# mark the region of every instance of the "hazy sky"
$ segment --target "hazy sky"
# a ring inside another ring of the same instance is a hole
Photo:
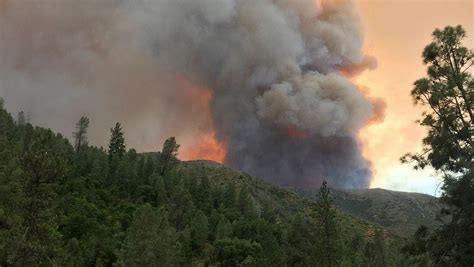
[[[14,114],[21,109],[32,115],[32,122],[54,129],[69,136],[79,115],[92,116],[90,135],[95,144],[104,145],[108,136],[108,122],[122,120],[127,136],[127,143],[141,151],[160,149],[163,138],[175,134],[181,144],[184,158],[201,157],[203,153],[184,150],[197,141],[193,139],[210,128],[211,116],[207,103],[210,96],[199,92],[192,94],[194,88],[167,75],[161,75],[159,64],[151,59],[150,55],[140,49],[147,45],[148,30],[158,27],[141,27],[141,19],[132,20],[136,29],[116,17],[107,5],[116,0],[84,1],[71,1],[69,5],[57,5],[58,0],[50,0],[51,5],[43,5],[46,1],[0,0],[0,32],[1,36],[0,51],[5,68],[14,70],[13,75],[0,71],[0,96],[7,98],[6,106]],[[424,76],[425,68],[422,64],[421,55],[423,48],[431,41],[431,34],[434,28],[462,24],[469,36],[465,43],[470,48],[474,48],[474,0],[354,0],[359,2],[362,21],[365,29],[365,52],[377,58],[378,62],[377,69],[363,73],[355,82],[370,89],[370,96],[382,98],[387,104],[384,121],[364,128],[360,135],[364,145],[364,154],[373,164],[374,178],[370,186],[396,190],[413,191],[435,194],[440,180],[434,177],[433,171],[415,172],[410,166],[401,164],[398,159],[406,153],[419,151],[425,130],[413,122],[421,115],[421,109],[413,105],[409,95],[414,81]],[[212,134],[197,149],[207,155],[213,155],[205,147],[218,147]],[[40,68],[42,72],[28,71],[42,64],[49,68]],[[145,17],[153,21],[156,15],[154,9]],[[6,13],[7,2],[17,7]],[[107,27],[97,27],[104,23],[116,31],[110,34]],[[218,157],[211,158],[221,158],[223,151],[217,149]],[[131,12],[131,18],[142,14]],[[104,56],[102,51],[108,51],[109,56]]]
[[[366,37],[366,51],[378,59],[378,68],[371,72],[367,72],[358,78],[358,83],[369,87],[372,95],[384,98],[387,104],[385,121],[381,124],[369,126],[360,134],[366,145],[366,154],[373,162],[376,173],[371,186],[397,190],[414,191],[435,194],[439,179],[433,177],[433,171],[429,170],[422,172],[412,170],[410,166],[402,165],[398,160],[404,153],[419,150],[422,137],[424,136],[424,129],[418,126],[413,122],[420,117],[421,109],[414,106],[409,95],[413,82],[424,75],[425,71],[421,58],[422,49],[431,41],[431,34],[434,29],[443,27],[447,25],[463,25],[468,35],[465,45],[470,48],[474,48],[474,1],[468,0],[461,1],[449,0],[399,0],[395,1],[383,0],[360,0],[361,14],[365,29]]]

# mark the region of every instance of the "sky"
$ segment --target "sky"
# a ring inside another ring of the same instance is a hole
[[[470,48],[474,48],[474,1],[466,0],[461,1],[451,0],[399,0],[395,1],[383,0],[359,0],[362,21],[365,29],[365,52],[378,58],[378,66],[375,70],[363,73],[357,80],[358,84],[367,86],[370,90],[371,95],[383,98],[387,105],[384,122],[366,127],[360,135],[365,145],[365,154],[372,162],[375,173],[370,187],[427,193],[433,195],[439,195],[440,179],[433,170],[417,171],[413,170],[411,166],[400,163],[399,158],[408,152],[421,151],[421,141],[426,131],[414,122],[420,117],[422,111],[421,107],[415,107],[409,95],[414,81],[424,76],[425,68],[422,63],[421,54],[425,46],[430,42],[432,31],[436,28],[441,28],[447,25],[463,25],[468,36],[464,44]]]
[[[128,34],[124,40],[118,37],[132,30],[120,19],[118,25],[107,8],[90,8],[93,3],[107,4],[115,1],[107,0],[84,2],[76,1],[74,5],[65,5],[66,10],[60,10],[60,5],[41,6],[25,5],[12,13],[6,13],[6,2],[15,3],[21,7],[22,0],[0,0],[0,19],[8,19],[10,27],[0,20],[0,28],[3,34],[11,34],[12,38],[2,37],[1,48],[18,52],[19,64],[3,64],[9,67],[27,68],[21,62],[23,57],[29,58],[26,66],[34,67],[45,62],[52,66],[53,72],[44,71],[48,75],[32,75],[32,79],[23,79],[23,73],[0,73],[0,96],[5,97],[7,107],[13,114],[24,109],[32,118],[33,123],[49,127],[70,136],[79,114],[91,117],[90,137],[94,144],[103,145],[108,141],[108,122],[122,120],[128,138],[126,143],[142,151],[160,150],[163,139],[174,134],[182,145],[182,156],[186,156],[184,149],[196,142],[193,138],[211,127],[208,103],[211,95],[195,93],[186,81],[158,75],[160,68],[148,54],[138,49],[130,51],[129,46],[141,47],[145,42],[130,42]],[[419,151],[425,130],[415,123],[422,113],[421,107],[415,107],[409,95],[414,81],[426,75],[421,58],[422,49],[430,42],[432,30],[449,25],[463,25],[469,35],[464,45],[474,48],[474,0],[353,0],[358,2],[365,36],[364,51],[378,60],[378,67],[355,78],[357,84],[368,88],[370,96],[384,99],[386,103],[384,122],[367,126],[358,134],[364,145],[364,157],[371,161],[374,175],[370,186],[394,190],[418,192],[438,195],[441,179],[437,178],[433,170],[414,171],[410,165],[401,164],[399,158],[406,153]],[[223,157],[223,150],[207,151],[206,147],[217,147],[213,133],[196,150],[187,151],[189,159],[201,157],[202,152],[214,159]],[[105,34],[107,27],[97,27],[97,21],[101,26],[105,21],[117,26],[115,34]],[[141,27],[139,33],[130,37],[146,37],[147,27]],[[112,47],[110,57],[102,56],[102,44],[105,48]],[[188,113],[205,115],[198,119]],[[4,61],[10,53],[0,54]],[[80,71],[81,75],[68,76],[68,72],[76,74]],[[184,96],[175,94],[178,87]],[[45,2],[31,0],[32,5]],[[39,54],[44,57],[28,57]],[[33,43],[36,50],[28,47]],[[167,116],[156,116],[165,112]],[[138,19],[135,24],[141,25]],[[172,106],[167,103],[178,103]]]

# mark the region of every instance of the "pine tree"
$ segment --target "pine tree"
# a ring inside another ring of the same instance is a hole
[[[83,146],[87,146],[88,144],[87,133],[89,125],[89,120],[86,116],[82,116],[76,125],[76,130],[73,134],[75,142],[75,148],[77,152],[79,152]]]
[[[111,136],[109,144],[109,148],[108,153],[109,153],[109,157],[118,156],[120,159],[125,153],[126,149],[124,135],[121,124],[118,121],[115,126],[111,130]]]
[[[442,222],[443,227],[432,233],[429,243],[428,249],[436,264],[470,266],[474,265],[474,241],[473,221],[474,215],[474,149],[474,79],[470,70],[474,63],[474,51],[463,46],[462,42],[466,37],[466,31],[460,25],[455,27],[448,26],[443,29],[436,29],[433,33],[433,41],[422,51],[423,63],[427,65],[427,76],[415,81],[411,95],[416,104],[426,107],[419,124],[428,128],[427,135],[423,140],[423,148],[421,153],[407,154],[402,158],[402,162],[416,162],[415,168],[423,168],[429,165],[444,175],[443,195],[441,199],[447,207],[443,209],[440,218],[450,218],[450,222]]]
[[[54,215],[53,209],[55,194],[53,186],[63,178],[66,172],[67,164],[65,156],[65,152],[52,132],[48,130],[37,130],[33,135],[20,160],[21,166],[25,176],[22,182],[22,209],[23,221],[21,225],[23,233],[18,243],[18,253],[17,264],[25,266],[39,265],[48,261],[47,256],[54,248],[55,235],[52,235],[55,222],[50,217]]]
[[[321,258],[323,266],[333,266],[337,265],[337,255],[338,251],[337,244],[338,240],[336,220],[336,215],[335,210],[333,206],[333,199],[332,197],[326,181],[323,181],[322,185],[319,190],[317,200],[317,207],[316,211],[320,224],[319,235],[320,233],[320,247],[322,254],[322,258]]]
[[[160,167],[160,175],[164,175],[175,166],[178,160],[177,159],[178,150],[180,146],[180,145],[176,143],[175,137],[171,137],[164,141],[162,152],[161,152],[159,157]]]

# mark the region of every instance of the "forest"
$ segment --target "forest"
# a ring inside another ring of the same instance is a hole
[[[429,128],[422,154],[408,154],[401,160],[416,162],[419,169],[430,165],[444,174],[441,217],[445,219],[439,228],[432,229],[422,226],[411,236],[402,236],[365,220],[348,215],[335,207],[331,188],[323,181],[315,199],[310,199],[246,174],[215,163],[200,161],[178,161],[179,145],[174,137],[167,138],[160,152],[142,153],[127,147],[126,134],[118,121],[111,129],[108,147],[96,147],[88,143],[89,117],[80,117],[71,141],[50,129],[33,126],[22,111],[14,118],[4,107],[4,101],[0,100],[0,266],[433,266],[473,266],[473,218],[472,136],[473,79],[467,71],[473,59],[473,52],[461,46],[465,31],[459,26],[434,31],[434,40],[423,52],[424,63],[428,65],[427,77],[416,81],[412,94],[416,103],[431,107],[431,112],[424,113],[420,123]]]
[[[303,200],[294,194],[242,173],[231,179],[218,179],[210,172],[188,165],[194,172],[184,171],[183,163],[176,158],[179,146],[173,137],[166,140],[161,152],[141,154],[126,148],[125,136],[118,122],[111,130],[110,144],[106,149],[87,145],[88,118],[82,117],[77,124],[74,143],[48,129],[31,126],[20,112],[16,120],[2,107],[0,114],[0,182],[0,265],[34,266],[39,265],[72,266],[262,266],[305,266],[318,263],[322,266],[379,266],[402,259],[398,252],[387,247],[388,241],[394,239],[381,229],[342,214],[333,207],[330,190],[324,182],[314,204]],[[238,179],[250,179],[246,185]]]

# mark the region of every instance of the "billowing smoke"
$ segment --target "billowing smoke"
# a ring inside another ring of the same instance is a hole
[[[142,150],[156,149],[166,136],[175,135],[187,150],[199,149],[191,158],[215,153],[228,165],[283,185],[302,186],[318,186],[323,178],[336,187],[363,187],[368,185],[371,174],[369,162],[361,156],[361,146],[357,138],[358,131],[381,111],[383,104],[367,97],[347,78],[376,66],[375,60],[362,54],[363,39],[356,7],[352,1],[342,0],[156,0],[112,0],[92,1],[62,0],[27,1],[3,0],[0,4],[0,94],[12,110],[22,109],[30,113],[32,121],[69,133],[78,117],[85,114],[91,116],[91,140],[101,145],[106,142],[108,127],[118,120],[124,122],[130,144]],[[202,148],[203,142],[213,148]]]

